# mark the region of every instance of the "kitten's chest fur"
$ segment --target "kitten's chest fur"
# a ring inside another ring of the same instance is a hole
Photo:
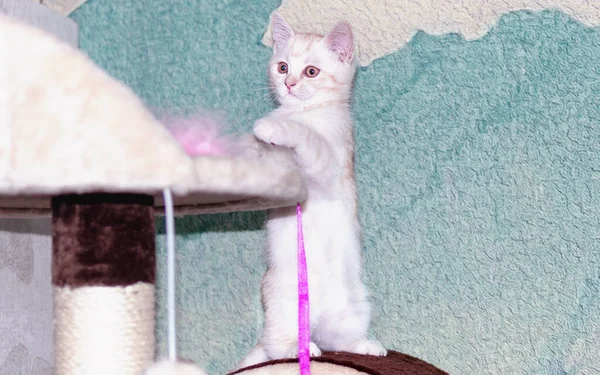
[[[357,202],[354,173],[354,148],[353,125],[348,111],[344,109],[324,109],[286,114],[287,118],[318,133],[327,142],[324,149],[313,149],[309,143],[303,152],[313,152],[327,162],[324,169],[317,175],[307,176],[308,186],[308,197],[302,205],[304,234],[309,272],[311,278],[310,287],[313,297],[324,302],[333,298],[347,299],[350,286],[359,283],[360,265],[360,229],[357,214]],[[270,267],[288,268],[291,281],[295,280],[296,254],[294,241],[297,231],[295,208],[274,209],[270,214],[267,229],[269,240],[269,251]],[[315,309],[320,304],[316,302]]]
[[[355,147],[353,121],[347,107],[325,107],[304,111],[288,112],[284,109],[278,109],[288,118],[308,128],[322,136],[327,143],[328,150],[311,149],[312,145],[308,144],[308,152],[327,153],[333,159],[329,160],[324,173],[313,176],[308,176],[308,182],[309,198],[315,198],[317,185],[322,187],[325,182],[328,186],[328,199],[343,200],[354,205],[357,198],[355,192],[354,158]],[[315,184],[311,183],[314,179]]]

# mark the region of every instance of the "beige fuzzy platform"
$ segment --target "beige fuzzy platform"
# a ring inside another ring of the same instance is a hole
[[[275,161],[269,151],[248,140],[246,157],[189,157],[162,124],[158,122],[132,90],[111,77],[79,51],[43,32],[0,15],[0,157],[0,217],[24,217],[49,216],[49,196],[63,193],[116,192],[137,192],[156,196],[157,211],[162,212],[161,191],[168,186],[175,194],[176,211],[180,214],[205,213],[260,209],[294,204],[307,193],[301,173],[288,162]]]

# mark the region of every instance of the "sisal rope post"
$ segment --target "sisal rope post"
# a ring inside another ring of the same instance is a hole
[[[59,196],[52,199],[52,226],[53,248],[52,278],[54,294],[54,338],[56,375],[139,375],[153,360],[155,352],[155,305],[155,237],[153,197],[133,194],[87,194]]]

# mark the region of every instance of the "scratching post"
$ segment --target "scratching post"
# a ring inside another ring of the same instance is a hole
[[[154,355],[155,233],[154,225],[153,197],[145,195],[121,194],[61,195],[52,199],[52,236],[53,252],[52,279],[54,292],[55,342],[56,375],[106,374],[117,375],[138,375],[152,362]]]

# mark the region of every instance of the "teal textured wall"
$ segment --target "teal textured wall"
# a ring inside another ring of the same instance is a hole
[[[358,72],[355,111],[358,145],[357,166],[365,240],[365,278],[373,294],[375,310],[373,330],[386,346],[420,357],[454,374],[592,374],[600,365],[600,276],[599,228],[600,190],[600,134],[598,130],[600,89],[600,30],[586,27],[557,11],[508,13],[483,39],[467,42],[457,35],[432,36],[419,32],[407,46]],[[271,109],[266,100],[265,64],[271,51],[259,43],[270,13],[280,1],[174,0],[165,1],[91,0],[71,16],[80,24],[81,48],[111,74],[129,84],[150,106],[160,109],[204,107],[226,111],[235,131],[248,132],[253,121]],[[213,374],[224,373],[254,344],[262,324],[258,285],[263,272],[261,227],[265,213],[188,217],[177,222],[180,278],[178,283],[179,335],[181,354],[200,363]],[[161,291],[159,302],[159,347],[164,352],[164,296]]]

